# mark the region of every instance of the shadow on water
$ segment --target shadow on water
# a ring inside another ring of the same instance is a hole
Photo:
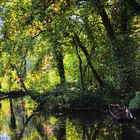
[[[5,100],[1,101],[0,106],[0,140],[5,137],[7,136],[7,140],[11,139],[12,140],[20,140],[24,139],[33,140],[54,140],[52,139],[61,140],[116,140],[139,140],[140,138],[140,122],[137,120],[136,122],[129,124],[121,124],[112,120],[112,119],[108,113],[105,114],[100,112],[82,112],[70,114],[50,114],[45,112],[40,108],[35,109],[35,106],[33,101],[29,98],[20,98],[18,99],[13,99]],[[41,110],[41,112],[38,111]]]

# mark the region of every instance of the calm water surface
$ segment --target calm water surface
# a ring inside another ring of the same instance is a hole
[[[0,108],[0,140],[140,140],[140,122],[137,120],[135,123],[131,124],[120,124],[116,122],[113,121],[109,114],[110,113],[105,114],[94,112],[89,112],[78,113],[66,115],[61,114],[57,115],[53,115],[46,113],[41,108],[41,112],[36,112],[35,108],[36,106],[34,102],[29,98],[25,98],[13,99],[9,99],[1,101]]]

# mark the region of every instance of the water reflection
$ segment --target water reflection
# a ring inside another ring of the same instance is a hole
[[[1,100],[0,103],[0,110],[2,106]]]
[[[35,105],[33,101],[29,98],[21,98],[19,99],[12,99],[4,100],[0,102],[0,140],[3,140],[1,136],[6,136],[10,137],[11,140],[136,140],[140,139],[140,122],[136,122],[132,124],[120,124],[116,122],[113,121],[109,114],[103,114],[98,112],[94,113],[88,112],[82,113],[68,114],[66,115],[62,114],[52,115],[45,112],[41,109],[40,113],[38,110],[40,109],[35,109]]]
[[[66,118],[67,117],[63,116],[59,118],[57,122],[58,127],[56,132],[56,136],[57,140],[66,140]]]
[[[10,106],[10,114],[11,112],[10,121],[10,128],[12,129],[16,129],[16,120],[15,115],[13,109],[13,105],[12,100],[13,99],[9,98]]]
[[[24,137],[24,133],[25,129],[30,121],[36,116],[36,113],[31,114],[26,120],[25,123],[24,122],[22,127],[18,132],[20,133],[18,133],[16,138],[18,139],[16,140],[19,140],[23,138]]]

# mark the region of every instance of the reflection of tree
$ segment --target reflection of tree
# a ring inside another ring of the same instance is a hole
[[[20,107],[20,115],[22,119],[23,125],[25,123],[26,117],[25,119],[26,113],[25,115],[26,111],[25,113],[26,109],[25,108],[25,103],[26,102],[22,101]]]
[[[39,113],[35,112],[31,114],[26,120],[21,130],[20,131],[19,135],[17,136],[17,140],[20,140],[22,137],[24,133],[25,129],[30,121]]]
[[[78,139],[80,138],[82,140],[95,140],[98,136],[99,135],[104,123],[104,117],[103,119],[102,115],[94,113],[95,114],[89,113],[79,113],[81,114],[76,114],[72,116],[71,115],[67,121],[67,127],[68,133],[67,137],[69,137],[73,139]],[[73,132],[69,133],[70,129]]]
[[[101,129],[100,134],[98,135],[101,139],[110,140],[120,140],[121,134],[121,129],[119,123],[112,120],[113,119],[109,117],[111,116],[106,116],[108,115],[104,116],[105,117],[104,122]]]
[[[58,123],[59,127],[58,127],[56,135],[57,139],[58,140],[66,140],[66,120],[65,116],[63,116],[59,118]]]
[[[122,131],[121,140],[125,140],[123,139],[128,140],[139,140],[140,138],[140,129],[138,127],[139,127],[139,123],[137,127],[137,125],[138,124],[135,124],[131,125],[133,124],[127,125],[128,124],[123,124],[121,128],[122,128]]]
[[[48,138],[49,133],[48,133],[47,129],[48,130],[47,128],[49,128],[49,124],[47,122],[46,124],[44,118],[47,119],[44,117],[46,117],[46,113],[44,114],[45,116],[42,116],[40,113],[41,108],[39,107],[35,110],[34,111],[28,118],[26,118],[25,124],[24,122],[23,126],[19,132],[20,132],[17,137],[17,140],[21,140],[25,131],[26,127],[28,126],[29,122],[33,120],[33,122],[32,122],[34,125],[37,131],[43,139],[44,137],[45,139],[45,140],[49,139]],[[37,116],[39,117],[36,117]],[[48,117],[47,118],[48,120]]]
[[[0,99],[0,110],[2,108],[2,104]]]
[[[10,123],[11,121],[10,125],[11,129],[16,129],[16,120],[15,115],[13,109],[13,105],[12,100],[13,99],[9,98],[10,104],[10,110],[11,114]]]
[[[135,124],[131,127],[132,133],[138,138],[136,139],[140,139],[140,122],[139,122]]]
[[[88,113],[87,115],[85,115],[90,117],[82,118],[81,116],[76,118],[70,118],[70,120],[67,125],[68,129],[71,129],[72,126],[73,128],[72,130],[76,131],[74,135],[74,133],[68,136],[72,137],[73,134],[74,136],[74,138],[81,138],[81,140],[94,140],[98,139],[111,140],[116,140],[121,139],[121,129],[120,125],[116,122],[116,123],[112,121],[110,117],[104,114],[101,114],[93,115],[91,118]]]
[[[25,106],[25,104],[23,100],[20,106],[18,106],[17,111],[19,107],[19,109],[21,108],[21,111],[20,109],[19,112],[20,113],[22,114],[22,120],[25,115],[26,115],[26,119],[23,120],[23,125],[21,129],[20,128],[18,135],[17,133],[17,137],[16,140],[20,140],[22,138],[26,128],[31,120],[32,120],[39,114],[39,110],[40,108],[39,107],[34,110],[32,114],[31,114],[28,118],[26,114],[24,113],[28,113],[24,111],[26,111]]]
[[[47,140],[48,139],[46,135],[45,134],[44,128],[41,122],[40,124],[36,124],[36,128],[41,137],[45,137],[46,139]]]
[[[83,126],[83,131],[82,140],[85,140],[86,129],[86,125],[84,123]]]
[[[122,135],[121,140],[137,140],[135,139],[134,138],[128,125],[127,124],[123,124],[121,128],[122,128]]]
[[[99,133],[102,126],[103,121],[101,120],[100,122],[96,122],[96,124],[92,125],[87,124],[89,123],[83,123],[83,128],[82,131],[83,129],[82,140],[87,140],[85,139],[90,140],[96,140],[97,137]]]
[[[45,137],[46,140],[48,139],[47,133],[45,131],[44,126],[46,126],[47,124],[45,122],[45,117],[41,115],[38,117],[40,118],[36,118],[35,122],[34,126],[35,125],[38,132],[43,139]],[[44,125],[43,124],[44,121]]]
[[[102,126],[103,121],[102,123],[102,121],[98,123],[97,126],[94,131],[94,134],[92,134],[92,140],[96,140],[97,136],[98,135],[100,130]]]
[[[27,109],[25,107],[25,100],[24,102],[23,98],[19,99],[21,100],[19,104],[19,101],[18,104],[15,105],[14,108],[16,115],[18,115],[20,117],[22,121],[20,121],[22,124],[23,126],[25,122],[27,117]]]
[[[37,115],[38,115],[40,107],[39,109],[39,107],[34,110],[32,114],[28,117],[27,118],[26,112],[27,114],[25,107],[25,103],[22,99],[22,102],[14,108],[15,109],[17,114],[22,118],[22,124],[19,125],[22,125],[21,129],[20,127],[17,133],[16,131],[12,133],[14,133],[14,134],[11,138],[14,140],[14,139],[17,140],[21,140],[25,131],[26,128],[31,120],[33,120],[36,116]],[[15,122],[16,125],[15,114],[14,116],[13,106],[12,100],[13,99],[9,98],[10,102],[11,117],[11,122],[12,126]],[[26,115],[26,120],[25,118]]]

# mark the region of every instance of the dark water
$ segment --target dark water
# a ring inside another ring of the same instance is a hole
[[[140,123],[138,120],[134,123],[130,124],[120,124],[116,122],[113,121],[109,113],[103,114],[104,113],[94,112],[87,112],[63,115],[63,114],[52,115],[47,113],[41,109],[41,112],[36,111],[35,108],[36,106],[34,102],[29,98],[22,98],[18,99],[9,99],[1,101],[0,110],[0,140],[56,140],[140,140]]]

